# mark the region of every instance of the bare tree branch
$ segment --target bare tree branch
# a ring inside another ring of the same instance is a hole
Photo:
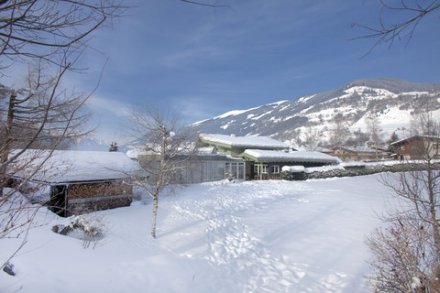
[[[407,1],[403,0],[398,2],[394,1],[393,4],[389,4],[387,0],[380,0],[381,7],[381,12],[379,18],[379,24],[374,27],[356,23],[352,25],[358,27],[366,31],[366,33],[353,39],[371,39],[375,40],[372,46],[366,54],[366,55],[372,51],[378,46],[382,44],[386,44],[390,47],[397,41],[405,40],[407,45],[411,41],[418,26],[423,19],[440,11],[440,0],[422,1]],[[401,21],[392,22],[386,14],[387,13],[391,13],[397,17],[401,17]]]
[[[229,5],[225,5],[213,4],[200,1],[186,0],[180,0],[180,1],[196,5],[210,7],[218,8],[221,7],[229,7]]]

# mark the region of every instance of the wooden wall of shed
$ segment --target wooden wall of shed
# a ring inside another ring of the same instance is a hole
[[[81,203],[69,203],[67,210],[67,215],[69,216],[74,215],[78,215],[95,211],[102,210],[117,208],[121,207],[130,206],[132,198],[127,196],[123,198],[109,198],[108,200],[90,201],[85,202]]]
[[[126,195],[132,195],[132,186],[131,186],[120,181],[115,181],[111,182],[88,183],[74,184],[69,185],[68,192],[68,198],[72,199],[79,198],[85,198],[97,196],[103,196]]]

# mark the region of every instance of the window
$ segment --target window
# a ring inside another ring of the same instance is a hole
[[[231,164],[228,162],[225,163],[224,176],[225,178],[229,178],[231,175]]]
[[[271,173],[275,174],[279,174],[280,172],[280,166],[278,165],[274,165],[273,164]]]
[[[232,177],[233,178],[237,179],[238,177],[237,178],[238,173],[237,175],[238,172],[237,163],[233,162],[232,164],[231,162],[231,167],[230,174]]]
[[[245,164],[241,162],[233,162],[231,163],[225,163],[225,178],[244,179],[245,179]]]
[[[267,174],[267,166],[266,164],[258,163],[254,165],[254,173],[257,174]]]
[[[238,166],[238,178],[236,179],[245,179],[245,167],[244,163],[239,163]]]

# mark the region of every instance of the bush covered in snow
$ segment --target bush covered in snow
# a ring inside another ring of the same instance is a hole
[[[52,227],[52,231],[60,234],[65,235],[84,240],[84,246],[85,248],[89,247],[90,243],[96,241],[101,240],[104,236],[104,231],[105,225],[101,219],[95,219],[89,218],[84,215],[74,216],[70,218],[70,222],[66,225],[57,224]]]

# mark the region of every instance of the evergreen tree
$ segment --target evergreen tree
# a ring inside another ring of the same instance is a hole
[[[112,142],[110,145],[109,150],[109,152],[117,152],[118,150],[118,146],[116,142]]]

